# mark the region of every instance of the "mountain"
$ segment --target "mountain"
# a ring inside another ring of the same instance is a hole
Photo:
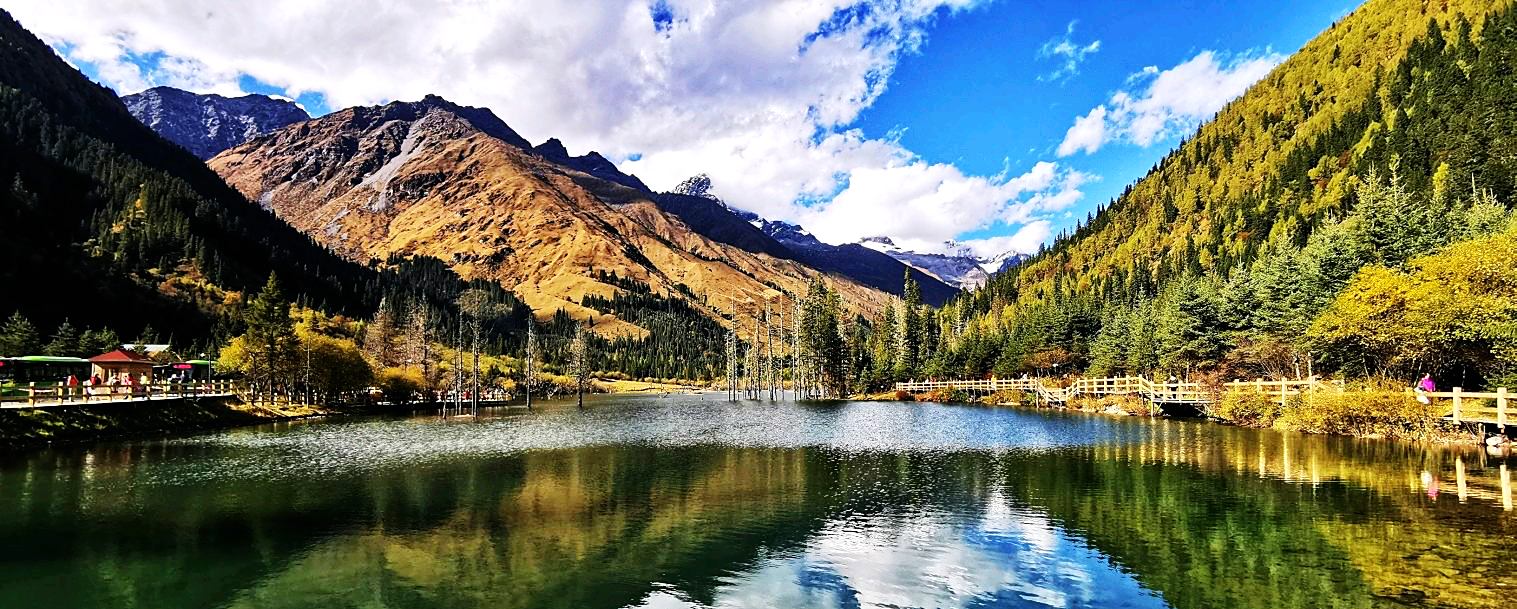
[[[219,313],[240,306],[241,294],[260,285],[276,271],[289,291],[307,302],[354,313],[367,311],[364,291],[376,283],[377,274],[337,257],[235,192],[197,158],[143,126],[111,91],[91,82],[5,13],[0,11],[0,185],[0,260],[0,312],[18,311],[45,329],[69,318],[77,328],[100,323],[124,333],[152,325],[184,337],[205,337],[219,322]]]
[[[694,230],[710,239],[738,247],[750,252],[767,254],[781,259],[795,259],[795,253],[716,199],[706,197],[672,193],[661,193],[653,197],[654,202],[663,210],[678,217]]]
[[[1029,255],[1013,252],[1006,252],[991,258],[979,257],[967,248],[952,242],[946,244],[948,253],[924,253],[907,250],[898,246],[886,236],[862,239],[859,244],[888,255],[906,264],[930,274],[948,284],[964,290],[970,290],[983,286],[991,276],[1011,268],[1028,259]]]
[[[556,138],[552,138],[532,149],[547,159],[562,166],[582,172],[603,180],[619,184],[646,193],[652,192],[637,176],[622,173],[614,164],[594,150],[579,157],[570,156],[561,142]]]
[[[629,281],[645,285],[654,293],[684,301],[711,319],[725,319],[727,310],[736,305],[742,329],[750,329],[764,299],[801,292],[816,270],[759,246],[757,252],[707,237],[658,206],[644,190],[592,174],[610,175],[614,168],[585,165],[588,154],[570,166],[558,146],[530,147],[488,110],[462,107],[433,95],[418,101],[347,109],[281,129],[215,156],[208,164],[238,190],[327,246],[358,262],[416,255],[437,257],[466,279],[484,279],[508,287],[545,319],[561,309],[575,319],[590,319],[601,336],[645,337],[647,328],[585,303],[615,298]],[[848,301],[868,310],[882,306],[887,295],[840,276],[831,280]]]
[[[166,139],[179,145],[201,159],[207,159],[224,150],[240,144],[258,135],[311,118],[304,110],[292,101],[254,94],[231,98],[210,94],[198,94],[169,87],[156,87],[121,98],[132,115]]]
[[[936,277],[885,254],[859,244],[833,245],[820,241],[802,227],[782,221],[770,221],[750,212],[733,210],[734,215],[754,226],[790,251],[795,259],[816,269],[849,277],[861,283],[886,292],[899,295],[907,272],[920,285],[923,302],[935,306],[940,306],[958,294],[959,290]]]

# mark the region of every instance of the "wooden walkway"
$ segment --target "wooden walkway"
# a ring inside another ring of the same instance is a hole
[[[926,392],[941,389],[951,389],[987,395],[1002,391],[1022,391],[1036,394],[1041,401],[1056,404],[1064,404],[1074,397],[1098,397],[1121,395],[1141,397],[1158,409],[1166,405],[1189,405],[1203,410],[1219,397],[1219,393],[1199,383],[1184,382],[1173,384],[1150,380],[1140,375],[1108,378],[1080,378],[1066,386],[1050,385],[1041,378],[915,381],[894,384],[896,390],[911,392]],[[1456,422],[1485,423],[1504,427],[1509,424],[1508,409],[1511,396],[1505,387],[1492,392],[1466,392],[1457,387],[1447,392],[1424,393],[1444,409],[1442,416]],[[1317,391],[1346,392],[1344,381],[1329,381],[1313,378],[1296,380],[1237,380],[1223,384],[1220,392],[1244,391],[1262,394],[1281,400],[1282,406],[1289,397]],[[1409,400],[1418,398],[1417,391],[1409,387],[1405,392]]]
[[[21,389],[22,395],[0,397],[0,408],[12,409],[37,408],[91,404],[145,402],[194,397],[219,397],[242,396],[247,392],[242,385],[233,381],[218,380],[186,383],[151,383],[146,385],[89,387],[83,386],[32,385]]]

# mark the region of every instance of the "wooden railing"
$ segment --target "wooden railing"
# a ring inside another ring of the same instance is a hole
[[[974,392],[1023,391],[1034,392],[1045,401],[1063,403],[1076,396],[1139,395],[1154,402],[1171,403],[1202,404],[1211,402],[1211,393],[1200,383],[1186,382],[1168,383],[1152,381],[1142,376],[1127,376],[1110,378],[1080,378],[1067,386],[1049,385],[1039,378],[959,380],[943,381],[915,381],[896,384],[894,389],[911,392],[931,391],[941,389],[954,389]]]
[[[1405,390],[1409,397],[1424,396],[1430,399],[1444,398],[1449,400],[1446,417],[1451,418],[1455,423],[1468,422],[1477,422],[1494,423],[1499,426],[1506,426],[1508,422],[1508,411],[1509,393],[1507,387],[1499,388],[1493,392],[1466,392],[1456,386],[1449,392],[1420,392],[1413,388]]]
[[[1218,394],[1210,388],[1191,382],[1169,383],[1150,380],[1139,375],[1107,378],[1079,378],[1066,386],[1050,385],[1040,378],[915,381],[894,384],[897,391],[923,392],[945,389],[990,393],[1002,391],[1023,391],[1035,393],[1041,401],[1053,403],[1065,403],[1076,396],[1136,395],[1156,404],[1184,404],[1204,407],[1213,403]],[[1466,422],[1493,423],[1500,426],[1508,425],[1508,407],[1511,396],[1506,387],[1490,392],[1466,392],[1457,387],[1448,392],[1419,392],[1411,388],[1405,390],[1410,400],[1421,394],[1431,400],[1448,400],[1444,416],[1457,423]],[[1346,392],[1344,381],[1329,381],[1316,378],[1269,380],[1260,378],[1252,381],[1238,380],[1222,384],[1221,392],[1250,391],[1279,399],[1283,405],[1292,396],[1321,391]]]
[[[240,383],[227,380],[186,382],[160,382],[132,385],[101,385],[97,386],[45,384],[32,383],[18,388],[19,394],[0,397],[0,406],[9,408],[28,407],[43,407],[70,404],[155,400],[188,397],[237,395],[245,391]]]

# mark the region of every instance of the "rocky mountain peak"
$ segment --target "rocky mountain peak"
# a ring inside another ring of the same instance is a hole
[[[202,159],[207,159],[222,151],[241,144],[255,137],[310,118],[306,112],[292,101],[255,94],[232,98],[211,94],[199,94],[168,87],[156,87],[121,98],[133,116],[166,139],[179,145]]]
[[[569,157],[568,151],[559,139],[555,138],[551,138],[541,144],[533,148],[536,152],[549,159],[555,160]]]
[[[480,131],[513,146],[525,150],[533,150],[529,142],[487,108],[465,106],[457,104],[434,94],[429,94],[415,102],[393,102],[382,107],[376,119],[381,121],[398,120],[413,122],[433,110],[441,110],[458,117]]]

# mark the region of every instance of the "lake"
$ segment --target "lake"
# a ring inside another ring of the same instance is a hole
[[[0,608],[434,607],[573,608],[1131,607],[1136,608],[1499,607],[1517,598],[1517,529],[1507,460],[1481,451],[1242,429],[1207,423],[1016,409],[909,403],[729,403],[715,396],[594,396],[582,412],[569,403],[547,403],[535,411],[489,411],[476,420],[428,416],[296,422],[172,438],[67,447],[0,456]]]

